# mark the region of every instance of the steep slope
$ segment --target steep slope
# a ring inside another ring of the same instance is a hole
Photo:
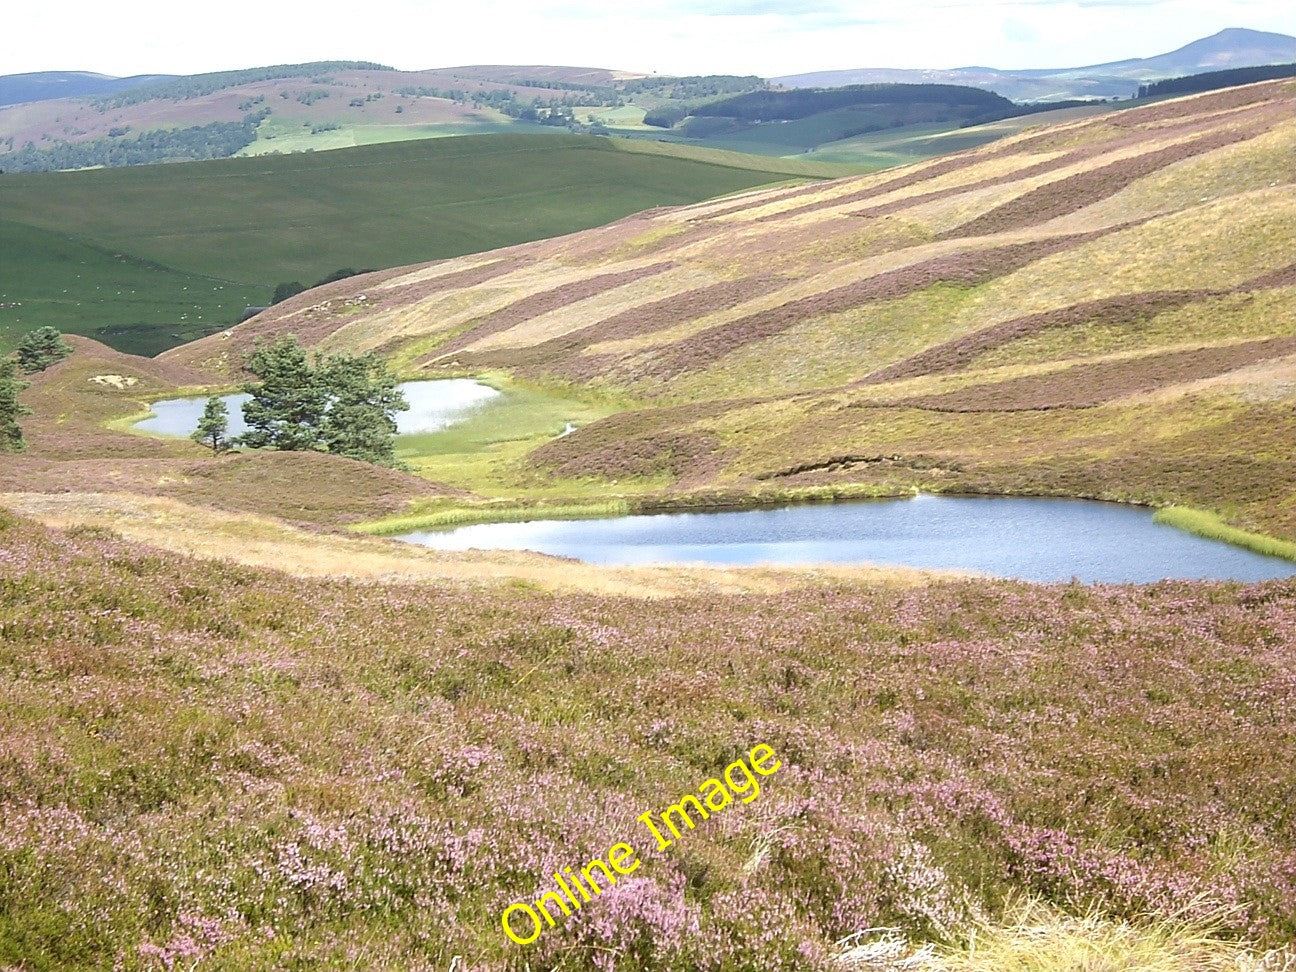
[[[1247,526],[1296,536],[1296,481],[1289,450],[1296,437],[1296,83],[1274,82],[1173,101],[1076,123],[1030,131],[983,149],[901,170],[803,187],[758,190],[726,200],[640,214],[602,229],[472,257],[375,274],[308,292],[226,334],[177,349],[167,357],[229,372],[255,340],[287,332],[326,349],[378,350],[408,372],[431,374],[493,370],[622,402],[624,411],[535,450],[524,465],[493,470],[499,490],[518,488],[538,476],[665,496],[747,497],[920,488],[1063,493],[1208,506]]]

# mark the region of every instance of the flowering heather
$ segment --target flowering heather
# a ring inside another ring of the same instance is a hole
[[[825,584],[783,594],[657,600],[309,581],[157,553],[90,528],[57,533],[0,513],[0,968],[121,970],[296,968],[529,970],[798,970],[834,968],[837,942],[867,929],[896,928],[911,941],[956,942],[1025,894],[1077,915],[1095,908],[1117,920],[1230,909],[1229,933],[1277,946],[1296,939],[1296,765],[1296,582],[1093,587],[970,581],[903,590]],[[636,817],[676,799],[764,742],[783,763],[753,802],[727,807],[525,948],[504,938],[498,916],[513,901],[532,901],[556,870],[597,857],[638,828]]]

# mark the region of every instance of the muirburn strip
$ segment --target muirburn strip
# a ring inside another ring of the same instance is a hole
[[[675,264],[668,262],[662,262],[627,270],[596,275],[541,292],[527,296],[488,316],[479,324],[422,359],[419,364],[425,364],[447,354],[464,349],[482,338],[499,333],[530,319],[606,291],[671,269]]]
[[[966,370],[979,356],[1010,344],[1055,329],[1089,325],[1110,326],[1131,326],[1148,320],[1158,314],[1202,300],[1237,293],[1248,293],[1296,285],[1296,264],[1291,264],[1230,289],[1210,289],[1154,292],[1120,295],[1017,318],[982,329],[936,346],[874,372],[859,381],[857,385],[876,385],[899,380]]]
[[[1057,372],[1021,377],[994,384],[979,385],[940,395],[913,397],[886,404],[943,412],[989,412],[1032,411],[1065,408],[1086,408],[1168,386],[1214,377],[1264,360],[1296,353],[1296,338],[1285,337],[1079,365]]]
[[[603,321],[530,347],[501,349],[460,357],[461,361],[479,361],[484,364],[567,376],[578,379],[593,377],[600,369],[590,370],[587,366],[592,359],[579,357],[580,352],[596,343],[632,338],[674,326],[682,321],[694,320],[770,293],[787,282],[777,277],[747,277],[717,283],[651,302],[617,314]]]
[[[708,366],[740,348],[786,331],[808,319],[846,311],[874,301],[894,299],[944,282],[972,287],[1012,272],[1045,257],[1095,239],[1114,229],[978,250],[970,250],[927,260],[815,295],[790,302],[699,333],[662,350],[648,372],[654,376],[669,377]]]
[[[1149,318],[1161,312],[1216,295],[1216,291],[1187,290],[1119,296],[1073,305],[1057,310],[1029,315],[986,328],[934,347],[874,372],[859,381],[858,385],[877,385],[893,381],[962,370],[983,354],[1018,340],[1034,336],[1049,330],[1090,324],[1129,325]]]
[[[390,304],[407,305],[450,290],[478,286],[500,276],[516,271],[524,264],[523,260],[515,258],[498,260],[419,280],[419,274],[403,275],[416,277],[412,282],[401,283],[401,277],[396,277],[371,291],[372,295],[379,298],[377,304],[380,308]]]
[[[906,197],[851,212],[851,216],[869,217],[886,215],[966,193],[1009,184],[1064,169],[1092,159],[1146,143],[1149,133],[1137,131],[1122,137],[1095,142],[1027,167],[974,182],[953,186],[919,195]],[[1218,121],[1194,118],[1181,124],[1157,130],[1156,135],[1162,139],[1174,136],[1187,136],[1213,130]]]
[[[1110,118],[1110,123],[1118,127],[1131,127],[1190,116],[1229,111],[1269,100],[1275,96],[1289,81],[1276,81],[1260,84],[1248,85],[1202,95],[1185,97],[1116,114]]]
[[[852,211],[848,215],[868,217],[886,215],[966,193],[1008,184],[1067,168],[1100,156],[1145,143],[1149,137],[1148,131],[1136,130],[1125,136],[1100,140],[1046,160],[1006,173],[917,195],[912,195]],[[765,221],[801,215],[880,197],[924,181],[913,176],[923,175],[927,178],[936,178],[964,167],[970,168],[980,163],[1023,152],[1021,141],[977,155],[962,153],[954,157],[938,171],[929,170],[831,199],[817,201],[765,217],[757,221]],[[1222,122],[1217,118],[1199,118],[1190,116],[1185,122],[1156,130],[1155,136],[1161,139],[1181,135],[1186,136],[1217,128]],[[1257,114],[1270,116],[1272,106],[1263,103],[1252,110],[1224,120],[1234,125]],[[1053,133],[1039,138],[1057,138]],[[1110,116],[1104,115],[1101,120],[1106,122]]]
[[[1031,227],[1074,212],[1115,195],[1137,180],[1178,162],[1255,137],[1265,129],[1243,131],[1229,130],[1216,132],[1197,139],[1072,175],[1032,190],[941,235],[938,240],[989,235]]]

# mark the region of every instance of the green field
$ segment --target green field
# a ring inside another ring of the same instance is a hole
[[[237,319],[244,307],[264,298],[264,288],[178,271],[59,233],[0,218],[0,324],[0,350],[10,349],[23,332],[45,324],[128,348],[161,348],[209,334],[214,323]]]
[[[331,122],[339,127],[321,130],[310,122],[273,116],[264,120],[257,130],[257,140],[236,154],[241,157],[330,150],[405,141],[472,135],[501,134],[556,134],[567,130],[512,119],[498,112],[490,113],[496,120],[481,122],[410,124],[339,121]]]
[[[0,276],[0,349],[12,348],[16,333],[44,324],[105,339],[121,350],[151,354],[234,322],[245,305],[267,303],[277,282],[314,282],[340,268],[382,268],[470,253],[563,234],[609,222],[646,208],[686,203],[791,178],[843,174],[847,169],[584,136],[489,135],[392,143],[329,152],[102,170],[0,176],[0,236],[6,256]]]
[[[852,167],[858,171],[871,171],[920,161],[987,144],[1031,127],[1074,120],[1117,109],[1110,105],[1103,104],[1090,107],[1067,108],[962,128],[955,122],[891,125],[861,134],[848,134],[862,126],[887,122],[881,114],[857,108],[822,112],[796,121],[752,123],[735,132],[691,138],[679,131],[640,127],[617,132],[627,136],[783,159],[803,159]]]

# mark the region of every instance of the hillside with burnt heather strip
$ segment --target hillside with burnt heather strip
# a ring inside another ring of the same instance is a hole
[[[728,199],[648,212],[579,234],[331,285],[327,291],[307,292],[225,334],[170,351],[165,358],[229,373],[255,341],[290,332],[326,350],[377,350],[414,375],[496,372],[513,381],[616,399],[617,413],[532,451],[523,463],[491,470],[491,488],[508,494],[538,477],[683,503],[779,496],[955,489],[1083,495],[1157,504],[1182,503],[1215,509],[1247,528],[1296,537],[1296,476],[1287,450],[1266,443],[1296,440],[1296,279],[1296,83],[1273,81],[1029,131],[987,147],[899,171],[802,186],[749,191]],[[879,463],[836,463],[844,455],[896,457]]]

